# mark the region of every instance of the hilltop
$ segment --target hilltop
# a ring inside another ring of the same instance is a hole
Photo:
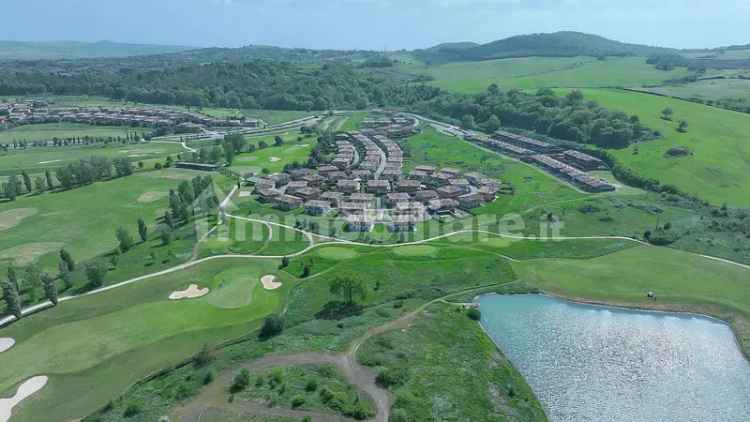
[[[0,60],[42,60],[81,59],[123,57],[173,53],[193,49],[194,47],[147,44],[140,44],[120,43],[108,41],[90,42],[56,41],[40,42],[0,41]]]
[[[544,33],[514,36],[484,44],[465,43],[449,44],[443,44],[428,49],[414,51],[414,55],[426,62],[441,63],[460,61],[477,61],[506,58],[537,56],[556,57],[591,56],[646,56],[669,53],[678,51],[672,49],[619,42],[595,35],[577,32],[563,31],[552,33]]]

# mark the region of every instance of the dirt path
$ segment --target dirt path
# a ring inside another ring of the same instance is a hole
[[[254,415],[263,415],[301,417],[308,416],[315,420],[334,420],[351,421],[352,419],[341,416],[323,414],[316,412],[270,409],[256,403],[236,401],[228,404],[228,386],[239,369],[262,370],[295,365],[322,364],[335,365],[341,372],[350,384],[369,395],[376,407],[376,416],[373,420],[377,422],[385,422],[389,420],[393,399],[388,391],[377,386],[375,379],[376,375],[371,369],[358,363],[356,357],[361,346],[371,338],[395,330],[407,328],[415,318],[430,306],[438,302],[445,303],[448,298],[469,292],[481,290],[500,284],[492,284],[465,289],[430,301],[397,319],[369,329],[361,336],[353,341],[344,353],[310,352],[286,355],[276,355],[266,356],[240,366],[231,371],[226,371],[187,404],[172,411],[172,417],[179,421],[200,422],[203,415],[212,408],[230,411],[244,410]]]

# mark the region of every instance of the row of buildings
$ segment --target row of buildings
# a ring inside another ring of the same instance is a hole
[[[495,200],[501,183],[478,173],[463,173],[460,169],[418,166],[406,175],[403,169],[403,152],[398,143],[382,134],[365,129],[363,131],[339,135],[336,141],[337,151],[331,163],[312,169],[307,168],[295,169],[265,177],[252,179],[258,200],[285,211],[303,209],[306,214],[317,216],[335,213],[346,221],[350,231],[368,231],[377,223],[384,223],[393,231],[411,231],[420,222],[436,216],[462,213]]]
[[[216,128],[227,127],[260,127],[261,121],[253,119],[228,119],[211,117],[203,114],[166,108],[150,107],[51,107],[42,102],[35,101],[20,103],[0,103],[0,119],[4,119],[1,123],[16,125],[69,122],[100,125],[150,127],[181,127],[185,132],[198,131],[203,127],[212,127]]]
[[[553,144],[521,135],[503,131],[497,131],[492,138],[487,139],[476,136],[470,136],[466,139],[486,147],[517,158],[541,168],[590,192],[601,192],[614,191],[615,187],[606,181],[588,174],[588,171],[598,170],[607,168],[606,164],[600,159],[576,150],[561,148]]]

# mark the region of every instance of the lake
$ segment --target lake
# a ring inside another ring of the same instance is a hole
[[[482,325],[495,342],[527,380],[541,402],[552,422],[606,421],[611,422],[699,422],[716,421],[729,422],[750,421],[750,365],[741,352],[731,329],[725,323],[704,317],[577,304],[542,295],[487,295],[478,299],[482,313]]]

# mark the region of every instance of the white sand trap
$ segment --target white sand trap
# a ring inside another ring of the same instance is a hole
[[[6,211],[0,212],[0,232],[11,228],[21,223],[25,219],[38,213],[38,210],[35,208],[18,208],[12,209]]]
[[[242,191],[239,193],[239,197],[249,197],[251,196],[251,192],[249,191]]]
[[[277,277],[273,275],[266,275],[261,278],[261,282],[263,286],[266,290],[274,290],[280,288],[282,285],[282,283],[276,281]]]
[[[45,161],[38,162],[38,164],[48,164],[63,161],[59,159],[55,160]]]
[[[281,158],[277,157],[270,157],[270,162],[277,162],[281,160]]]
[[[12,413],[12,409],[25,399],[39,391],[48,383],[48,377],[44,376],[37,376],[29,379],[20,385],[16,393],[12,398],[6,399],[0,399],[0,422],[9,422]]]
[[[169,297],[170,300],[177,300],[198,298],[207,295],[211,289],[205,288],[200,289],[196,284],[191,284],[186,290],[173,292]]]
[[[5,337],[6,338],[0,338],[0,353],[4,352],[8,350],[15,345],[15,341],[14,339]]]

